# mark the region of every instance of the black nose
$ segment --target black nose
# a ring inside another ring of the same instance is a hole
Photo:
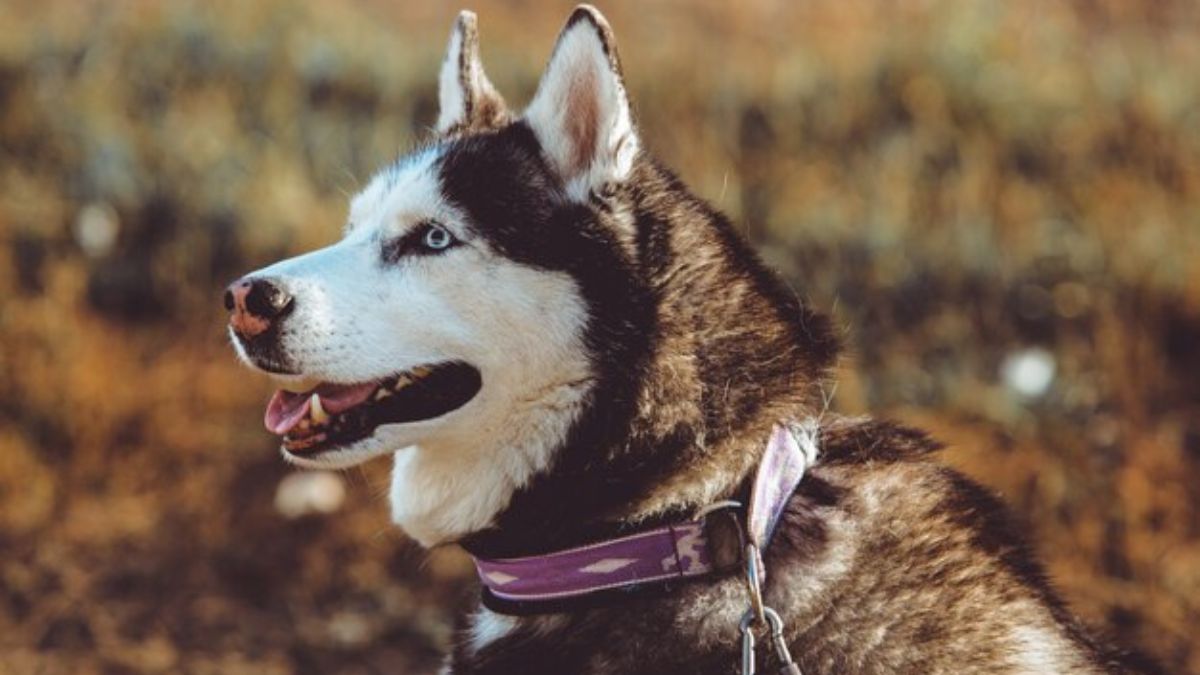
[[[267,330],[273,322],[287,314],[294,306],[294,298],[280,285],[267,278],[240,279],[227,288],[224,295],[224,305],[231,312],[230,323],[235,331],[244,337],[253,337]]]
[[[286,313],[293,305],[293,297],[282,288],[268,279],[257,279],[251,282],[251,286],[245,298],[246,309],[252,314],[267,319],[276,319]]]

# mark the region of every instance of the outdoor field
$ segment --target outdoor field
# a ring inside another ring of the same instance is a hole
[[[454,616],[472,601],[474,568],[457,549],[422,551],[388,522],[387,460],[339,474],[295,476],[260,421],[271,385],[236,361],[226,335],[221,290],[245,271],[337,240],[350,196],[380,167],[429,137],[437,111],[437,70],[458,4],[376,0],[351,2],[8,0],[0,3],[0,674],[245,673],[433,673],[451,640]],[[643,142],[704,197],[729,214],[803,298],[835,316],[848,349],[830,396],[834,412],[889,417],[928,429],[949,445],[943,459],[1001,494],[1021,517],[1055,584],[1083,619],[1176,674],[1200,672],[1200,5],[1189,1],[806,0],[598,2],[614,27]],[[573,2],[475,1],[487,72],[512,106],[525,105]]]

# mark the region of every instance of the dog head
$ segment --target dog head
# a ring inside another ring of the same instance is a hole
[[[609,27],[595,9],[580,7],[565,26],[534,99],[522,116],[513,119],[479,63],[474,15],[462,13],[452,32],[440,77],[438,135],[428,145],[385,168],[352,201],[343,238],[334,245],[260,269],[233,283],[225,293],[231,339],[242,361],[276,379],[280,388],[268,405],[264,423],[281,438],[285,457],[305,467],[348,467],[382,454],[397,453],[393,506],[398,521],[427,544],[483,526],[510,494],[549,464],[552,453],[595,391],[598,342],[611,358],[621,358],[621,325],[595,327],[608,320],[592,298],[599,294],[635,301],[641,292],[620,251],[610,219],[596,205],[597,195],[626,180],[640,150]]]
[[[530,531],[543,540],[584,520],[635,517],[707,503],[738,485],[775,422],[808,411],[838,347],[827,320],[804,307],[761,263],[729,223],[641,150],[610,27],[595,9],[581,5],[564,26],[532,102],[520,116],[511,114],[480,65],[474,17],[465,12],[456,23],[439,79],[441,108],[433,141],[382,170],[352,202],[343,240],[331,246],[257,271],[232,284],[226,294],[232,340],[243,361],[275,378],[281,387],[268,406],[265,425],[282,438],[285,457],[307,467],[347,467],[386,453],[395,455],[390,500],[394,521],[426,545],[494,532]]]

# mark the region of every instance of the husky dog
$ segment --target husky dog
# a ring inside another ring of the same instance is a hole
[[[1124,673],[1121,657],[1093,642],[1055,596],[1000,502],[971,481],[930,459],[938,445],[921,432],[885,422],[823,415],[822,391],[840,347],[830,320],[803,304],[764,266],[727,220],[646,152],[632,112],[610,26],[593,7],[580,6],[564,27],[531,104],[512,114],[481,68],[474,15],[458,17],[441,71],[435,139],[381,171],[352,202],[341,242],[246,275],[226,291],[233,344],[243,360],[279,382],[265,417],[291,463],[314,468],[348,467],[382,455],[392,455],[391,514],[395,523],[426,547],[458,543],[476,555],[503,558],[533,556],[676,519],[743,491],[776,424],[786,419],[814,424],[821,457],[793,493],[765,560],[764,598],[783,618],[786,642],[803,673]],[[747,588],[737,570],[654,592],[520,616],[481,607],[465,621],[444,673],[730,673],[739,663],[739,621],[747,607]]]

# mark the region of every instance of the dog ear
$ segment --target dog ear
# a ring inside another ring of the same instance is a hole
[[[580,5],[572,14],[561,33],[533,100],[525,112],[525,120],[534,131],[548,160],[561,175],[571,196],[585,200],[591,191],[627,178],[639,148],[639,141],[623,80],[614,37],[609,24],[596,9],[588,5]]]
[[[463,10],[459,15],[452,30],[439,78],[439,100],[440,110],[435,130],[442,136],[453,135],[469,131],[497,128],[508,122],[509,116],[506,104],[485,74],[479,55],[477,22],[475,13]]]

